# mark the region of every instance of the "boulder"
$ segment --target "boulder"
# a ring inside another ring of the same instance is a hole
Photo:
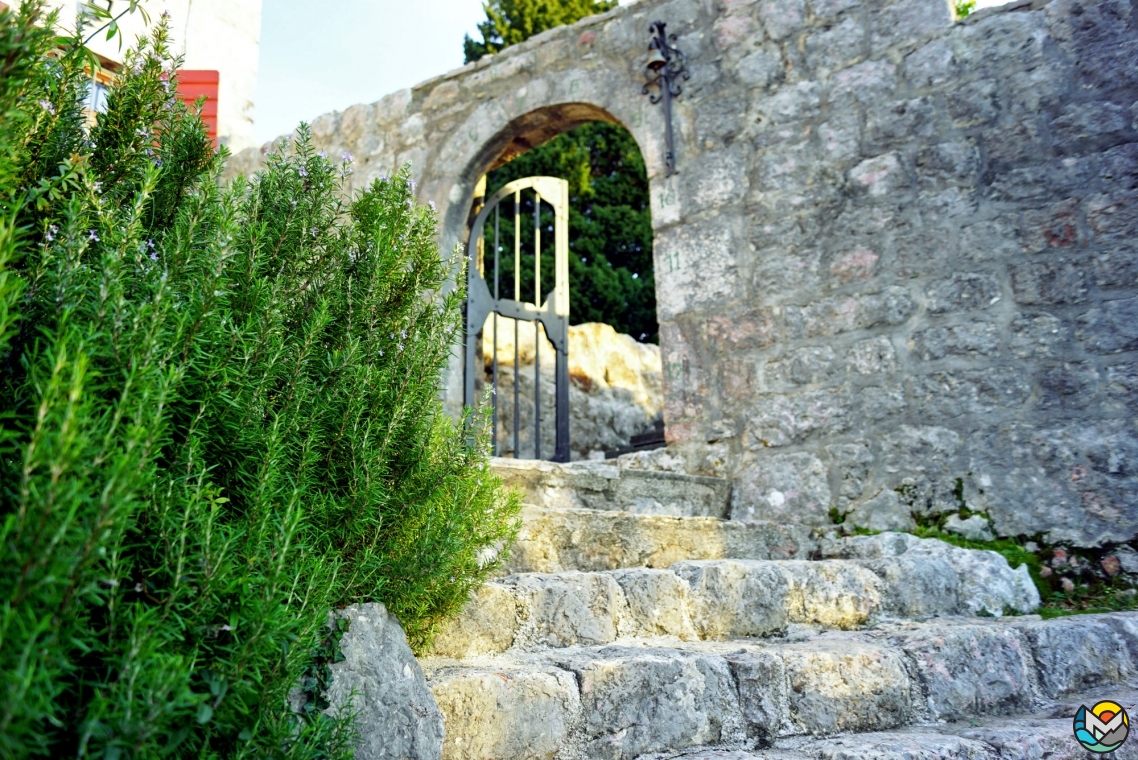
[[[339,643],[345,659],[331,665],[332,681],[328,689],[329,712],[333,713],[349,704],[358,714],[358,739],[355,749],[355,760],[439,760],[442,755],[444,736],[443,718],[399,623],[380,602],[348,606],[336,612],[336,616],[350,620],[350,625]]]
[[[587,323],[569,327],[570,423],[571,459],[603,458],[604,452],[629,447],[631,436],[651,431],[662,414],[662,367],[659,345],[641,343],[603,323]],[[535,396],[540,398],[542,456],[553,454],[555,438],[555,356],[553,347],[541,330],[539,346],[534,324],[497,317],[497,344],[491,315],[482,334],[482,353],[487,384],[491,381],[495,354],[498,362],[497,425],[498,454],[514,457],[513,423],[515,383],[517,387],[519,427],[518,458],[533,458],[535,453]],[[540,361],[540,374],[534,371]]]
[[[958,513],[952,513],[946,520],[943,527],[945,531],[959,535],[966,539],[973,541],[992,541],[995,537],[991,529],[989,521],[980,515],[973,515],[966,519],[962,519]]]

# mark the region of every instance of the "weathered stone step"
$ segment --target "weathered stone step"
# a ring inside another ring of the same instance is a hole
[[[524,503],[545,507],[576,508],[623,511],[638,514],[681,516],[727,517],[731,484],[727,480],[669,472],[629,469],[602,462],[578,462],[563,464],[542,461],[493,458],[490,465],[505,485],[522,490]]]
[[[519,573],[485,585],[464,611],[435,638],[434,652],[457,657],[507,651],[609,644],[621,639],[666,636],[691,641],[781,634],[793,623],[852,630],[881,618],[919,618],[937,615],[1027,613],[1039,606],[1039,596],[1024,567],[1014,571],[1000,554],[956,548],[940,541],[893,534],[826,542],[826,551],[854,557],[825,560],[690,560],[674,563],[669,569],[633,568],[601,572]]]
[[[968,744],[943,733],[939,722],[1031,712],[1038,704],[1113,685],[1133,685],[1138,644],[1138,613],[1118,613],[1045,620],[968,618],[888,625],[861,632],[834,631],[776,640],[678,643],[667,645],[580,647],[536,653],[515,653],[466,661],[427,657],[422,664],[447,726],[443,757],[450,760],[535,758],[622,760],[718,744],[717,752],[763,747],[800,752],[786,757],[841,758],[939,757],[933,754],[900,754],[919,740],[899,739],[892,734],[835,739],[810,745],[803,738],[844,733],[890,732],[905,726],[938,725],[930,734],[943,736],[945,757],[967,757]],[[746,758],[730,754],[703,754],[707,758]],[[1043,754],[990,757],[1061,757]],[[1017,736],[1031,736],[1029,726]]]
[[[681,517],[632,514],[620,511],[606,511],[584,508],[554,508],[526,505],[522,513],[522,527],[507,562],[507,572],[557,572],[570,570],[597,571],[636,567],[665,568],[678,561],[690,559],[806,559],[817,551],[818,543],[809,527],[790,524],[732,522],[710,517]]]
[[[1104,699],[1117,702],[1128,709],[1138,706],[1138,692],[1115,687],[1079,695],[1073,699],[1050,703],[1032,712],[1011,716],[975,719],[937,725],[910,727],[892,731],[842,735],[823,739],[801,738],[778,741],[769,749],[738,749],[726,747],[711,747],[642,755],[638,760],[1081,760],[1094,756],[1077,745],[1072,734],[1072,719],[1080,706],[1090,706]],[[1138,760],[1138,744],[1130,740],[1109,756],[1119,760]]]

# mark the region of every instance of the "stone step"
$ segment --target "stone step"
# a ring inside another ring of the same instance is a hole
[[[705,747],[676,752],[644,754],[638,760],[1081,760],[1095,756],[1080,747],[1074,740],[1072,729],[1073,717],[1080,706],[1089,707],[1102,699],[1117,702],[1130,711],[1138,707],[1138,693],[1130,688],[1097,690],[1058,702],[1050,702],[1031,712],[1010,716],[974,719],[929,726],[915,726],[892,731],[842,735],[823,739],[803,738],[778,741],[768,749],[741,749],[726,747]],[[1132,737],[1110,756],[1119,760],[1138,760],[1138,744]]]
[[[687,475],[681,473],[623,468],[617,465],[591,461],[560,464],[536,460],[493,458],[490,465],[506,486],[522,490],[524,503],[542,507],[581,508],[622,511],[637,514],[679,516],[728,517],[730,485],[726,479]]]
[[[825,560],[687,560],[674,563],[668,569],[632,568],[600,572],[518,573],[484,585],[462,613],[440,631],[432,646],[436,654],[459,657],[508,651],[609,644],[624,639],[667,636],[683,641],[778,635],[794,624],[853,630],[879,619],[927,617],[937,615],[1026,613],[1038,608],[1039,596],[1024,566],[1014,571],[999,554],[958,548],[934,539],[917,539],[902,533],[824,541],[826,552],[852,556]]]
[[[947,732],[941,722],[1028,713],[1040,705],[1098,688],[1133,686],[1138,645],[1138,613],[1117,613],[1044,620],[1035,617],[942,619],[926,623],[894,623],[859,632],[794,630],[783,639],[661,644],[644,640],[640,646],[577,647],[534,653],[518,652],[463,661],[437,657],[424,658],[422,666],[446,723],[445,760],[507,760],[536,757],[553,759],[675,757],[665,754],[716,745],[685,756],[742,760],[749,757],[872,758],[997,757],[1059,757],[1063,755],[966,754],[989,750],[1002,735],[1008,743],[1036,735],[1028,725],[1011,734],[993,729],[989,739]],[[922,730],[943,744],[943,754],[922,754]],[[907,726],[935,726],[906,734],[888,733]],[[774,752],[738,753],[773,744]],[[817,741],[840,733],[865,735]],[[1036,738],[1049,743],[1046,731]]]
[[[811,528],[790,524],[732,522],[712,517],[675,517],[581,508],[555,508],[526,505],[522,512],[522,527],[506,564],[507,573],[528,572],[597,571],[636,567],[665,568],[678,561],[690,559],[777,559],[808,558],[818,550],[818,543]]]

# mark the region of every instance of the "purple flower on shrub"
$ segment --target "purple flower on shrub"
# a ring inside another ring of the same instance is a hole
[[[55,114],[55,110],[54,106],[48,99],[43,99],[39,101],[40,107],[44,110],[53,115]]]
[[[45,238],[49,243],[55,240],[55,236],[58,232],[58,226],[54,224],[49,227],[49,228],[45,234]]]
[[[327,152],[322,150],[317,153],[317,156],[322,159],[323,159],[327,157]]]
[[[305,167],[304,168],[303,166],[298,168],[298,173],[300,177],[307,177],[308,173]]]
[[[354,159],[353,155],[349,152],[344,152],[342,158],[345,163],[353,163]]]
[[[89,240],[95,242],[99,242],[100,239],[95,230],[89,230]]]
[[[155,252],[151,252],[149,256],[149,258],[153,261],[157,261],[159,257],[158,258],[158,254]]]

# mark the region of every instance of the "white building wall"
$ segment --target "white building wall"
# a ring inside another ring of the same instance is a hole
[[[184,68],[220,71],[218,110],[218,133],[220,142],[236,152],[253,145],[254,100],[258,67],[262,0],[144,0],[143,5],[154,24],[164,12],[168,12],[174,51],[184,57]],[[114,62],[120,62],[137,37],[148,32],[140,13],[126,15],[120,22],[123,37],[108,41],[102,33],[88,45],[98,54]],[[60,25],[66,29],[74,29],[81,3],[77,0],[48,0],[49,7],[60,9]],[[111,12],[116,15],[128,6],[127,0],[111,0]]]

